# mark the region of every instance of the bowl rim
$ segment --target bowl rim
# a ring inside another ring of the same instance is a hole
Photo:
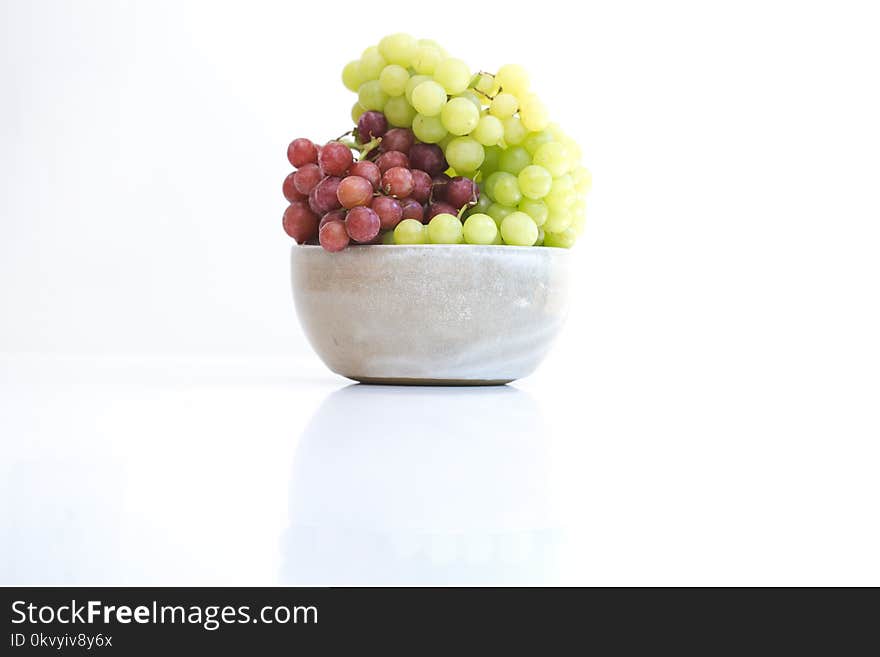
[[[571,253],[572,249],[557,247],[544,247],[508,245],[444,244],[407,244],[403,245],[379,244],[353,244],[339,252],[326,252],[331,255],[338,255],[363,250],[379,250],[398,251],[419,249],[450,250],[472,251],[527,253],[544,253],[554,256],[558,255],[566,257]],[[300,244],[294,243],[291,247],[292,252],[298,249],[305,249],[313,251],[326,251],[322,246],[311,244]]]

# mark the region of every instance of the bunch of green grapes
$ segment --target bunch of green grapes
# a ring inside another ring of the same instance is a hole
[[[381,111],[391,126],[411,129],[418,141],[441,146],[450,167],[449,175],[467,176],[480,183],[479,201],[466,214],[492,217],[505,244],[525,246],[538,245],[570,248],[584,229],[586,205],[585,197],[591,186],[591,173],[581,165],[581,150],[575,142],[550,120],[548,111],[537,95],[530,91],[528,74],[520,65],[504,65],[495,73],[473,72],[464,61],[450,56],[436,41],[415,38],[405,33],[387,36],[344,67],[342,77],[345,86],[359,95],[351,114],[355,123],[365,111]]]

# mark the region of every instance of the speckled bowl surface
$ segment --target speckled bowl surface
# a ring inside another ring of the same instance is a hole
[[[543,359],[567,314],[570,251],[556,248],[458,245],[376,245],[352,247],[333,254],[317,246],[293,245],[291,253],[292,287],[298,317],[313,348],[332,371],[364,383],[443,385],[489,385],[506,383],[530,374]]]

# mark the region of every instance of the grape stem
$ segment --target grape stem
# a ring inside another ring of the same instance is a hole
[[[370,152],[377,148],[381,142],[381,137],[374,137],[371,141],[365,144],[360,147],[359,156],[359,160],[364,160]],[[358,147],[354,147],[356,151]]]

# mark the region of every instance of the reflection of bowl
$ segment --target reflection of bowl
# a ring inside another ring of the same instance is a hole
[[[505,383],[530,374],[544,357],[565,318],[567,305],[569,252],[565,249],[504,246],[439,245],[354,247],[332,254],[319,247],[294,245],[291,256],[293,292],[299,319],[314,349],[331,370],[349,378],[369,383],[472,385]]]

